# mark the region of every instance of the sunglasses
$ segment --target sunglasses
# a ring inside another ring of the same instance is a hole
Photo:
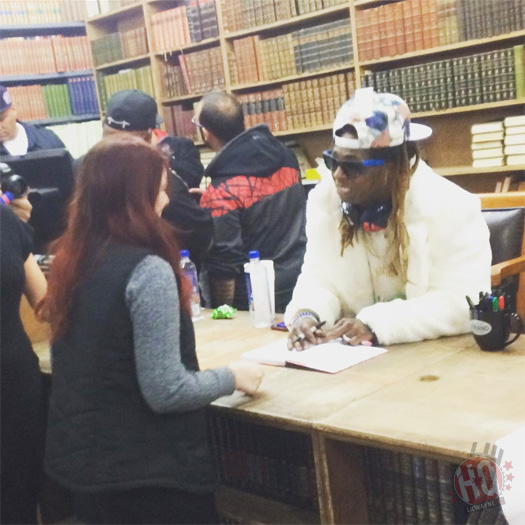
[[[192,124],[193,124],[197,127],[202,128],[203,126],[198,122],[197,117],[198,116],[193,116],[191,120]]]
[[[339,168],[349,177],[355,178],[363,174],[365,168],[370,167],[380,166],[385,164],[385,159],[376,158],[378,159],[350,160],[342,160],[338,159],[333,156],[332,150],[327,150],[323,152],[323,159],[328,169],[333,173]]]

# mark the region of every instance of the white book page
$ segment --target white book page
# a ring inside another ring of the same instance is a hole
[[[283,339],[243,354],[243,358],[266,364],[285,367],[287,363],[329,373],[335,373],[382,354],[388,351],[383,348],[358,345],[350,346],[337,340],[311,347],[303,351],[287,350],[287,339]]]

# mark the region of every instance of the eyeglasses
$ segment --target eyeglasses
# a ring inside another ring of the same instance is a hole
[[[198,116],[194,115],[191,120],[192,123],[196,126],[200,128],[204,127],[198,122],[197,117]]]
[[[380,166],[385,164],[385,159],[381,159],[347,160],[341,160],[334,157],[331,150],[327,150],[323,152],[323,159],[328,169],[334,173],[339,167],[349,178],[355,178],[363,174],[365,168],[370,167]]]

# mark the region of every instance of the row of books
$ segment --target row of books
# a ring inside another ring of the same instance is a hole
[[[109,34],[91,41],[91,47],[94,64],[98,66],[128,58],[144,55],[148,53],[148,47],[146,31],[143,27],[125,31]]]
[[[28,0],[2,0],[0,11],[0,25],[38,24],[68,22],[85,20],[88,14],[87,5],[87,1],[40,0],[36,2]]]
[[[144,27],[140,27],[135,29],[119,32],[109,34],[91,41],[91,47],[94,64],[98,66],[128,58],[144,55],[148,53],[148,47],[146,31]]]
[[[520,115],[516,116],[510,116],[502,120],[476,124],[471,127],[471,131],[472,139],[471,144],[473,164],[474,167],[485,167],[509,165],[525,165],[525,115]]]
[[[318,509],[318,496],[311,439],[308,435],[260,425],[214,414],[210,418],[210,432],[220,481],[225,485],[298,507],[314,510]]]
[[[221,0],[221,7],[224,29],[228,32],[233,32],[282,21],[298,16],[322,10],[342,4],[348,3],[348,0]]]
[[[42,74],[68,71],[93,69],[93,65],[87,37],[83,36],[66,37],[61,35],[46,36],[29,38],[16,37],[4,39],[0,39],[0,71],[2,76],[10,76],[30,74]]]
[[[266,123],[272,132],[278,132],[298,130],[311,127],[318,127],[331,124],[334,116],[342,104],[353,94],[355,87],[354,73],[350,72],[285,84],[280,88],[238,95],[238,99],[242,104],[246,128],[262,123]]]
[[[394,523],[423,524],[451,524],[461,522],[461,506],[454,503],[453,477],[455,468],[452,464],[415,455],[371,448],[362,448],[364,459],[369,523],[376,524]]]
[[[487,37],[519,30],[524,28],[525,7],[522,0],[460,0],[405,0],[395,3],[390,3],[364,10],[356,10],[356,30],[360,60],[371,60],[454,43],[460,41]]]
[[[229,55],[230,71],[233,84],[242,84],[274,79],[331,68],[340,65],[350,64],[353,58],[350,20],[346,18],[341,20],[301,29],[285,35],[263,39],[258,35],[233,40],[233,50]]]
[[[188,0],[187,4],[153,14],[151,18],[152,28],[152,43],[155,51],[162,52],[178,49],[189,44],[212,38],[216,38],[219,34],[215,0]]]
[[[94,4],[90,6],[90,15],[93,16],[96,14],[103,14],[122,8],[132,5],[137,3],[137,0],[84,0],[89,4]]]
[[[122,70],[117,73],[107,74],[97,73],[97,82],[101,107],[104,112],[109,97],[116,92],[129,89],[137,89],[145,92],[154,98],[155,96],[152,78],[151,66],[147,65],[140,68],[134,68]]]
[[[524,45],[519,45],[511,48],[463,57],[432,62],[416,66],[411,66],[390,70],[364,73],[362,80],[363,86],[373,86],[377,92],[391,92],[403,97],[413,112],[433,111],[520,98],[525,97],[524,52]]]
[[[55,84],[18,86],[10,87],[9,91],[17,108],[18,117],[22,120],[41,120],[59,117],[90,115],[99,113],[95,90],[94,79],[86,76],[67,79],[67,83]]]
[[[99,119],[76,123],[71,123],[49,126],[45,126],[57,134],[73,157],[78,158],[83,155],[102,138],[102,127]]]
[[[213,47],[200,51],[178,55],[173,62],[170,61],[162,62],[161,68],[164,82],[164,93],[167,98],[179,97],[191,93],[204,93],[213,89],[224,87],[225,83],[221,51],[219,47]]]

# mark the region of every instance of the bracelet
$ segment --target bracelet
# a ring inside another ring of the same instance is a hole
[[[313,318],[317,323],[321,322],[319,317],[315,312],[308,310],[298,310],[292,319],[290,325],[292,325],[299,319],[303,317],[308,317]]]

